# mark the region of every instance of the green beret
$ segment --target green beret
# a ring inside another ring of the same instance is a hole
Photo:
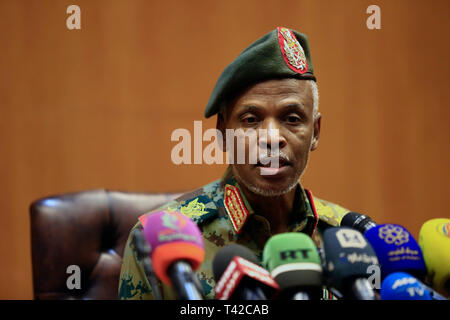
[[[213,90],[205,110],[205,117],[208,118],[218,113],[222,105],[232,99],[236,94],[241,92],[250,85],[270,79],[291,78],[316,81],[313,72],[313,66],[311,60],[309,44],[305,35],[294,30],[282,27],[279,27],[263,36],[257,40],[247,48],[232,62],[228,65],[219,78]]]

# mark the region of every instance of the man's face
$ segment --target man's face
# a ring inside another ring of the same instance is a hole
[[[254,193],[263,196],[277,196],[287,193],[295,187],[308,162],[309,152],[317,148],[320,129],[320,113],[314,120],[312,88],[310,82],[294,79],[282,79],[265,81],[251,86],[235,99],[227,109],[227,114],[224,120],[219,116],[218,125],[219,130],[229,129],[256,130],[264,129],[267,134],[267,139],[258,135],[258,143],[265,146],[269,151],[278,146],[280,155],[278,168],[267,169],[270,164],[264,165],[260,162],[251,165],[246,156],[246,164],[232,164],[232,171],[238,182]],[[248,156],[250,146],[247,138],[245,148]],[[278,137],[274,135],[274,129],[278,129]]]

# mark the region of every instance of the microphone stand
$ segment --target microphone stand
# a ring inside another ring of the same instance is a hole
[[[168,270],[168,274],[170,275],[171,282],[177,295],[179,300],[203,300],[203,297],[200,292],[201,286],[198,279],[193,272],[191,266],[188,262],[184,261],[178,261],[178,262],[171,264]]]
[[[152,289],[155,300],[162,300],[162,296],[158,285],[158,281],[156,276],[153,270],[152,263],[149,255],[150,251],[150,247],[143,235],[142,230],[136,228],[133,232],[133,242],[136,249],[137,255],[139,259],[143,261],[144,271]]]

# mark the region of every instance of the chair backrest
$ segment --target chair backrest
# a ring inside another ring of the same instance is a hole
[[[130,230],[137,222],[140,215],[158,207],[181,194],[180,193],[164,194],[134,193],[103,190],[91,190],[81,192],[52,196],[34,201],[30,207],[32,260],[34,295],[34,299],[117,299],[119,278],[123,252]],[[79,267],[81,278],[81,289],[68,289],[67,281],[74,271],[68,267],[72,265]]]

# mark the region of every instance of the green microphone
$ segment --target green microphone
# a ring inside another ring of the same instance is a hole
[[[283,233],[271,237],[267,242],[263,251],[263,265],[271,274],[272,278],[276,281],[280,288],[278,299],[301,300],[311,300],[320,299],[322,295],[322,274],[321,259],[314,243],[308,235],[301,233]]]

